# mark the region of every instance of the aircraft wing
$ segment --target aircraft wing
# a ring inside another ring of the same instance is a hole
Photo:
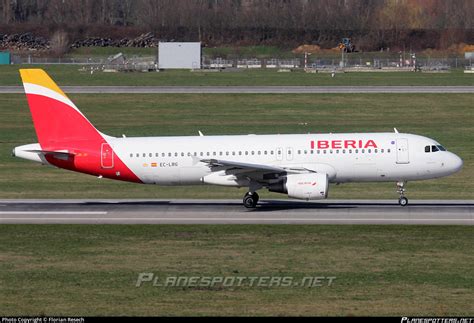
[[[293,166],[289,167],[260,164],[247,163],[214,159],[204,159],[200,162],[206,163],[210,167],[213,172],[222,171],[229,175],[244,175],[248,177],[261,180],[263,174],[268,175],[279,175],[294,174],[309,173],[313,173],[316,171],[303,167]],[[271,176],[268,178],[276,178],[275,176]]]

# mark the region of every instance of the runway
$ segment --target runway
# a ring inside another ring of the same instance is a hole
[[[135,94],[183,94],[187,93],[202,94],[299,94],[356,93],[474,93],[474,86],[62,86],[64,93],[81,94],[105,93],[114,94],[122,93]],[[0,94],[24,93],[23,86],[0,86]]]
[[[245,209],[240,200],[169,200],[160,199],[156,200],[0,200],[0,224],[196,224],[413,224],[436,225],[474,225],[474,200],[445,200],[441,201],[415,200],[405,207],[400,207],[395,200],[330,200],[311,202],[284,200],[262,200],[256,209]]]

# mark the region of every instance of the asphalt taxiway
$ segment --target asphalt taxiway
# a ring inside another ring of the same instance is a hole
[[[236,94],[240,93],[255,94],[304,94],[339,93],[474,93],[474,86],[61,86],[62,90],[66,93],[84,93],[88,94],[99,93],[111,93],[116,94],[120,93],[139,94],[183,94],[188,93],[203,94],[207,93],[224,94]],[[15,93],[24,93],[23,86],[0,86],[0,94]]]
[[[311,202],[284,200],[262,200],[256,209],[245,209],[240,200],[107,200],[0,200],[0,224],[51,224],[55,223],[72,224],[414,224],[437,225],[474,225],[474,200],[412,200],[408,206],[404,207],[399,206],[396,200],[330,200]]]

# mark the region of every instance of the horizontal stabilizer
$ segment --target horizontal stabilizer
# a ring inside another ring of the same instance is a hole
[[[52,156],[56,158],[66,160],[69,158],[74,156],[76,154],[65,151],[58,151],[38,150],[25,150],[28,152],[34,153],[41,154],[45,156],[48,155],[48,156]]]

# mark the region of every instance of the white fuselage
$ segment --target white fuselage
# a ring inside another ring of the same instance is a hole
[[[270,135],[207,136],[185,137],[160,137],[118,138],[110,139],[109,142],[118,156],[144,183],[166,185],[189,185],[206,183],[204,179],[212,173],[209,167],[200,160],[213,159],[277,166],[304,168],[309,170],[328,174],[329,181],[334,183],[378,181],[406,181],[427,179],[445,176],[458,171],[462,165],[462,160],[454,154],[446,151],[425,152],[425,146],[440,146],[436,141],[422,136],[399,133],[349,133],[345,134]],[[236,186],[243,186],[238,183],[226,182],[221,185]],[[208,183],[220,185],[212,181]]]

